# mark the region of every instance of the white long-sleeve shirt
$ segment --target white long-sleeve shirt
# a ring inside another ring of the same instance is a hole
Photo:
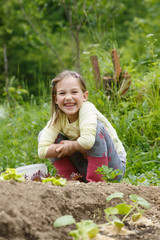
[[[69,123],[67,116],[62,112],[60,110],[59,115],[57,121],[54,125],[53,123],[54,119],[54,114],[53,117],[52,123],[48,122],[46,126],[43,130],[41,136],[39,140],[38,149],[38,154],[40,158],[45,158],[47,151],[49,146],[54,143],[59,133],[63,133],[69,140],[77,140],[80,145],[84,148],[86,149],[90,149],[93,147],[95,140],[96,133],[97,121],[98,120],[103,123],[107,130],[114,144],[118,154],[121,155],[126,156],[124,148],[122,144],[117,135],[116,131],[110,123],[96,108],[91,102],[87,101],[82,104],[82,106],[79,111],[79,116],[77,120],[73,123]]]

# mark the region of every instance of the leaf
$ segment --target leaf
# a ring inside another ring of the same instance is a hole
[[[23,182],[25,181],[24,174],[17,174],[17,173],[16,169],[12,168],[7,168],[6,171],[1,173],[0,176],[0,180],[8,180],[13,179],[15,181],[19,182]]]
[[[42,182],[45,183],[50,182],[54,185],[66,186],[67,180],[63,178],[47,177],[49,178],[42,178]]]
[[[108,215],[111,215],[118,214],[118,209],[115,207],[109,207],[105,209],[105,213]]]
[[[79,240],[81,236],[80,235],[78,231],[79,230],[72,230],[74,231],[70,231],[69,234],[70,236],[74,237],[75,240]]]
[[[59,227],[69,225],[75,223],[75,220],[72,215],[64,215],[66,216],[62,216],[55,220],[54,225],[54,227]]]
[[[95,237],[98,233],[99,231],[99,229],[97,225],[95,223],[95,225],[91,227],[91,228],[88,232],[88,236],[91,238]]]
[[[137,197],[139,196],[135,195],[129,195],[130,199],[134,202],[137,202]]]
[[[118,228],[122,228],[124,225],[124,224],[121,220],[117,219],[118,220],[114,221],[114,223]]]
[[[140,213],[136,213],[132,215],[132,219],[133,221],[137,221],[142,215]]]
[[[131,207],[132,206],[125,203],[121,203],[121,204],[116,205],[116,207],[118,210],[118,214],[126,214],[130,211]]]
[[[99,105],[103,107],[104,106],[104,102],[99,98],[97,100],[99,104]]]
[[[91,220],[81,220],[80,222],[76,223],[76,225],[77,229],[70,232],[69,233],[70,236],[74,237],[75,240],[81,240],[79,239],[87,240],[96,236],[99,231],[99,229],[97,225],[98,224],[96,224]]]
[[[150,209],[150,204],[148,203],[149,202],[144,199],[140,197],[138,197],[138,204],[147,209]]]
[[[76,223],[77,229],[79,234],[82,239],[88,239],[88,237],[92,238],[96,236],[99,231],[99,229],[97,225],[98,224],[96,224],[91,220],[81,220],[81,222]]]
[[[107,197],[106,199],[108,202],[114,198],[123,198],[124,194],[120,192],[116,192],[112,194]]]
[[[130,195],[130,199],[134,202],[136,202],[143,207],[147,209],[150,209],[150,204],[144,199],[136,195]]]

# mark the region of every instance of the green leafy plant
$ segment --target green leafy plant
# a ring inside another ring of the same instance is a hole
[[[42,181],[44,183],[50,182],[54,185],[66,186],[67,180],[64,178],[60,177],[60,178],[53,177],[49,177],[47,178],[43,178]]]
[[[125,226],[125,220],[130,216],[132,220],[134,222],[141,218],[145,210],[143,209],[150,209],[150,204],[144,199],[136,195],[129,195],[130,199],[132,200],[133,204],[129,204],[125,202],[123,198],[124,194],[120,192],[115,192],[107,197],[105,201],[109,202],[113,199],[118,198],[123,202],[113,207],[109,207],[104,210],[105,212],[106,217],[107,221],[110,225],[115,226],[120,229]],[[87,240],[91,239],[96,236],[99,232],[101,228],[101,227],[106,226],[106,223],[98,225],[96,224],[91,220],[81,220],[80,222],[76,222],[72,215],[65,215],[56,219],[54,223],[54,227],[59,227],[66,226],[71,224],[75,224],[76,226],[76,230],[71,231],[70,230],[69,235],[73,237],[74,240]],[[121,219],[116,215],[122,215]]]
[[[108,166],[104,165],[101,166],[103,167],[98,167],[96,171],[94,171],[98,173],[96,174],[102,174],[102,179],[106,181],[107,182],[118,182],[115,178],[116,176],[121,175],[123,174],[122,170],[118,169],[113,170],[113,168],[108,168]]]
[[[134,204],[127,204],[124,200],[123,198],[124,194],[120,192],[116,192],[108,196],[106,199],[107,202],[111,201],[113,199],[117,198],[121,199],[122,203],[119,204],[114,207],[109,207],[105,209],[106,218],[109,223],[111,224],[115,224],[118,228],[122,228],[125,225],[124,222],[129,215],[131,215],[131,219],[134,221],[136,221],[141,217],[144,212],[144,209],[139,208],[142,207],[146,209],[148,209],[150,208],[150,204],[144,199],[136,195],[129,195],[130,199],[132,200]],[[123,216],[122,220],[117,217],[117,215],[123,215]]]
[[[99,228],[97,224],[96,224],[91,220],[81,220],[80,222],[76,222],[72,215],[65,215],[55,220],[54,225],[54,227],[59,227],[68,225],[73,224],[77,225],[76,226],[76,230],[71,231],[70,230],[69,235],[73,237],[74,240],[78,240],[80,239],[84,240],[88,240],[94,237],[98,234],[99,230]]]
[[[8,180],[13,179],[15,181],[20,182],[24,182],[26,180],[24,175],[23,173],[21,174],[17,174],[17,173],[16,169],[12,168],[7,168],[6,171],[1,173],[0,176],[0,180]],[[58,178],[51,176],[53,177],[44,177],[44,175],[42,175],[43,177],[44,178],[40,178],[40,175],[43,174],[39,171],[37,173],[32,176],[33,177],[39,178],[38,181],[42,181],[44,183],[50,182],[54,185],[66,186],[67,180],[61,177],[58,177]],[[37,181],[36,179],[32,179],[34,182],[34,180]]]
[[[1,173],[0,176],[0,180],[8,180],[13,179],[15,181],[20,182],[24,182],[25,180],[24,174],[17,174],[17,173],[16,169],[12,168],[7,168],[6,171]]]

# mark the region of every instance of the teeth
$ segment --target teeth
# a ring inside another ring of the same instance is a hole
[[[74,106],[74,104],[65,104],[65,106]]]

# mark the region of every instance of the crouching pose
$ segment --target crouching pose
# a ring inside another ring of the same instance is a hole
[[[88,101],[88,92],[84,81],[80,74],[76,72],[66,70],[58,75],[58,76],[51,81],[52,91],[52,116],[44,129],[39,133],[38,153],[40,158],[49,158],[55,167],[63,177],[69,179],[72,173],[79,173],[82,175],[85,182],[94,182],[103,181],[101,175],[96,173],[95,170],[103,165],[107,165],[110,168],[122,170],[123,174],[118,176],[116,180],[120,180],[123,176],[125,172],[126,158],[126,153],[124,147],[119,139],[115,130],[107,119],[96,108],[92,103]]]

